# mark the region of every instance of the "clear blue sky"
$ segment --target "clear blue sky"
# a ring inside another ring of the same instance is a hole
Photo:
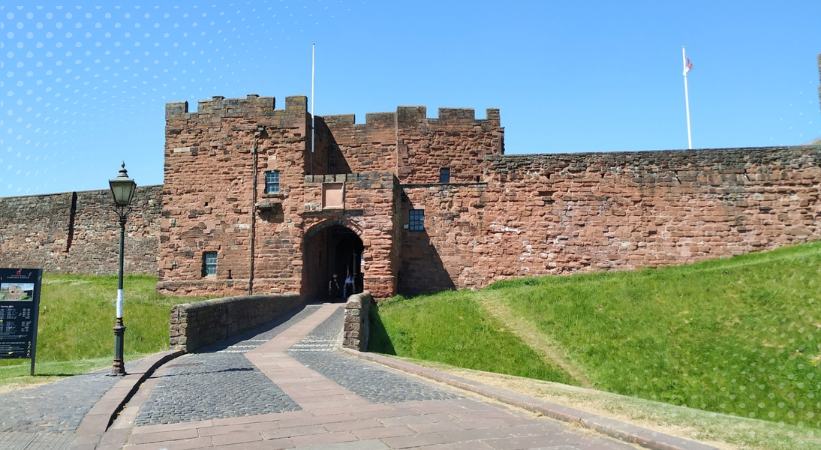
[[[488,2],[311,0],[186,3],[158,2],[117,7],[93,4],[0,4],[0,196],[105,188],[123,158],[138,184],[160,184],[163,176],[164,105],[168,101],[195,101],[217,95],[236,97],[252,93],[283,97],[310,92],[310,43],[317,42],[317,114],[355,113],[360,121],[366,112],[393,111],[397,105],[427,105],[431,117],[439,107],[475,107],[480,118],[487,107],[500,107],[508,154],[666,149],[687,147],[680,46],[685,45],[695,66],[689,76],[694,146],[698,148],[803,144],[821,137],[816,55],[821,51],[821,2],[687,1]]]

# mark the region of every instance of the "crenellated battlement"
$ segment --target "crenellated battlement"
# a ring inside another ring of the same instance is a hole
[[[326,132],[331,143],[329,168],[332,172],[346,168],[359,171],[394,171],[402,183],[433,183],[439,180],[441,168],[448,168],[451,182],[474,182],[482,177],[482,166],[483,157],[504,154],[503,136],[504,132],[501,126],[499,109],[487,108],[485,119],[477,119],[473,108],[438,108],[438,117],[428,117],[426,106],[398,106],[395,112],[367,113],[364,123],[357,123],[354,114],[319,116],[320,128]]]
[[[188,101],[166,103],[166,119],[179,118],[190,118],[198,116],[239,117],[248,117],[273,115],[277,113],[298,114],[307,114],[307,96],[290,96],[286,98],[284,110],[276,110],[276,97],[262,97],[257,94],[249,94],[244,98],[226,98],[222,96],[214,96],[210,99],[198,101],[197,112],[189,112],[189,106]]]
[[[330,129],[352,127],[360,131],[371,129],[400,128],[410,128],[422,126],[473,126],[479,124],[486,124],[496,127],[500,127],[500,111],[496,108],[487,108],[485,119],[477,119],[474,108],[438,108],[438,117],[434,118],[427,117],[427,108],[423,106],[398,106],[396,112],[382,112],[366,113],[365,123],[356,123],[355,114],[326,115],[320,116]],[[284,110],[276,110],[276,97],[263,97],[256,94],[249,94],[244,98],[226,98],[222,96],[214,96],[210,99],[199,101],[195,112],[189,111],[189,102],[171,102],[166,104],[166,119],[179,118],[191,118],[199,116],[236,117],[247,117],[271,115],[283,111],[287,113],[308,114],[306,96],[287,96]]]
[[[372,128],[383,129],[388,127],[409,128],[424,126],[471,126],[479,124],[488,124],[496,127],[500,126],[500,111],[496,108],[487,108],[485,119],[476,119],[474,108],[438,108],[438,118],[427,117],[427,108],[423,106],[398,106],[396,112],[387,112],[367,113],[365,123],[356,123],[355,114],[327,115],[321,116],[329,128],[333,129],[343,127],[354,127],[358,129],[367,129]]]
[[[500,112],[498,108],[490,108],[486,109],[486,119],[476,119],[475,109],[471,108],[446,108],[442,107],[438,108],[438,118],[427,118],[427,108],[424,106],[401,106],[397,108],[398,127],[402,128],[413,127],[421,125],[470,126],[481,124],[489,124],[495,126],[500,126]]]
[[[451,182],[473,182],[482,177],[481,166],[484,156],[504,154],[504,131],[501,126],[499,108],[487,108],[485,118],[478,119],[474,108],[438,108],[438,117],[428,117],[426,106],[398,106],[395,111],[366,113],[364,123],[357,123],[355,114],[317,116],[315,133],[311,133],[306,96],[290,96],[285,99],[285,109],[276,109],[276,98],[250,94],[243,98],[228,98],[217,96],[197,102],[197,111],[189,111],[187,102],[167,103],[166,108],[166,135],[168,139],[179,137],[179,143],[165,148],[169,157],[199,154],[202,148],[219,149],[227,146],[223,139],[212,139],[203,145],[204,136],[196,130],[220,131],[228,121],[229,130],[255,132],[259,126],[268,127],[269,131],[290,129],[296,134],[290,137],[314,151],[300,165],[312,166],[305,171],[313,173],[394,172],[402,182],[431,183],[438,180],[441,168],[448,168]],[[277,140],[283,137],[275,134],[268,137]],[[219,153],[210,149],[209,154],[219,157]]]
[[[388,128],[393,129],[396,125],[396,113],[392,112],[379,112],[375,113],[367,113],[365,123],[356,123],[356,119],[354,114],[326,115],[317,117],[322,119],[329,129],[334,130],[347,128],[356,129],[357,131],[382,130]]]

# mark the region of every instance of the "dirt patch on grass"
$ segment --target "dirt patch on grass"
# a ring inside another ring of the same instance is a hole
[[[535,351],[547,362],[558,367],[567,373],[579,386],[592,387],[592,383],[586,374],[583,368],[576,364],[566,355],[561,347],[542,332],[531,322],[515,314],[492,291],[482,291],[478,296],[480,304],[486,312],[505,324],[507,328],[527,345]]]
[[[43,377],[42,379],[38,378],[38,379],[32,381],[18,382],[12,382],[8,383],[0,384],[0,394],[4,394],[9,392],[28,389],[34,388],[44,384],[50,383],[59,379],[63,377]]]

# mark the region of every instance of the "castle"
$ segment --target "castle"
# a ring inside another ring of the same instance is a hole
[[[252,293],[301,293],[305,299],[325,297],[331,276],[354,278],[357,289],[368,289],[377,297],[488,285],[491,281],[518,276],[676,264],[821,238],[821,146],[505,156],[504,133],[498,109],[488,109],[480,120],[471,109],[439,109],[437,118],[429,118],[425,107],[398,107],[395,112],[368,114],[362,124],[351,115],[316,117],[313,132],[306,97],[288,97],[280,110],[274,98],[249,95],[241,100],[216,97],[200,102],[195,113],[184,103],[166,104],[164,185],[140,188],[128,227],[127,271],[159,274],[158,290],[183,295],[224,295]],[[0,199],[0,249],[4,266],[35,265],[58,271],[114,272],[116,223],[106,215],[108,192],[87,192]]]
[[[317,117],[312,152],[310,115],[306,111],[306,97],[287,97],[284,109],[276,109],[275,98],[250,95],[244,99],[215,98],[200,102],[196,113],[189,112],[186,103],[171,103],[166,108],[165,180],[160,231],[159,290],[187,294],[261,292],[298,292],[309,298],[323,296],[332,274],[356,276],[358,283],[377,297],[485,285],[501,278],[594,269],[619,269],[684,262],[715,256],[728,255],[821,237],[819,191],[821,147],[809,147],[559,155],[505,156],[499,109],[491,109],[478,121],[472,109],[440,109],[436,119],[428,118],[424,107],[399,107],[395,112],[368,114],[364,124],[356,124],[353,115]]]

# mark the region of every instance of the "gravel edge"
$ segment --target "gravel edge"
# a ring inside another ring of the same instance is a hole
[[[505,389],[494,387],[460,377],[431,368],[418,365],[408,361],[385,355],[358,351],[345,348],[341,350],[359,358],[384,365],[407,373],[439,382],[526,410],[596,431],[613,438],[656,450],[716,450],[717,448],[697,441],[681,438],[587,412],[521,394]]]

